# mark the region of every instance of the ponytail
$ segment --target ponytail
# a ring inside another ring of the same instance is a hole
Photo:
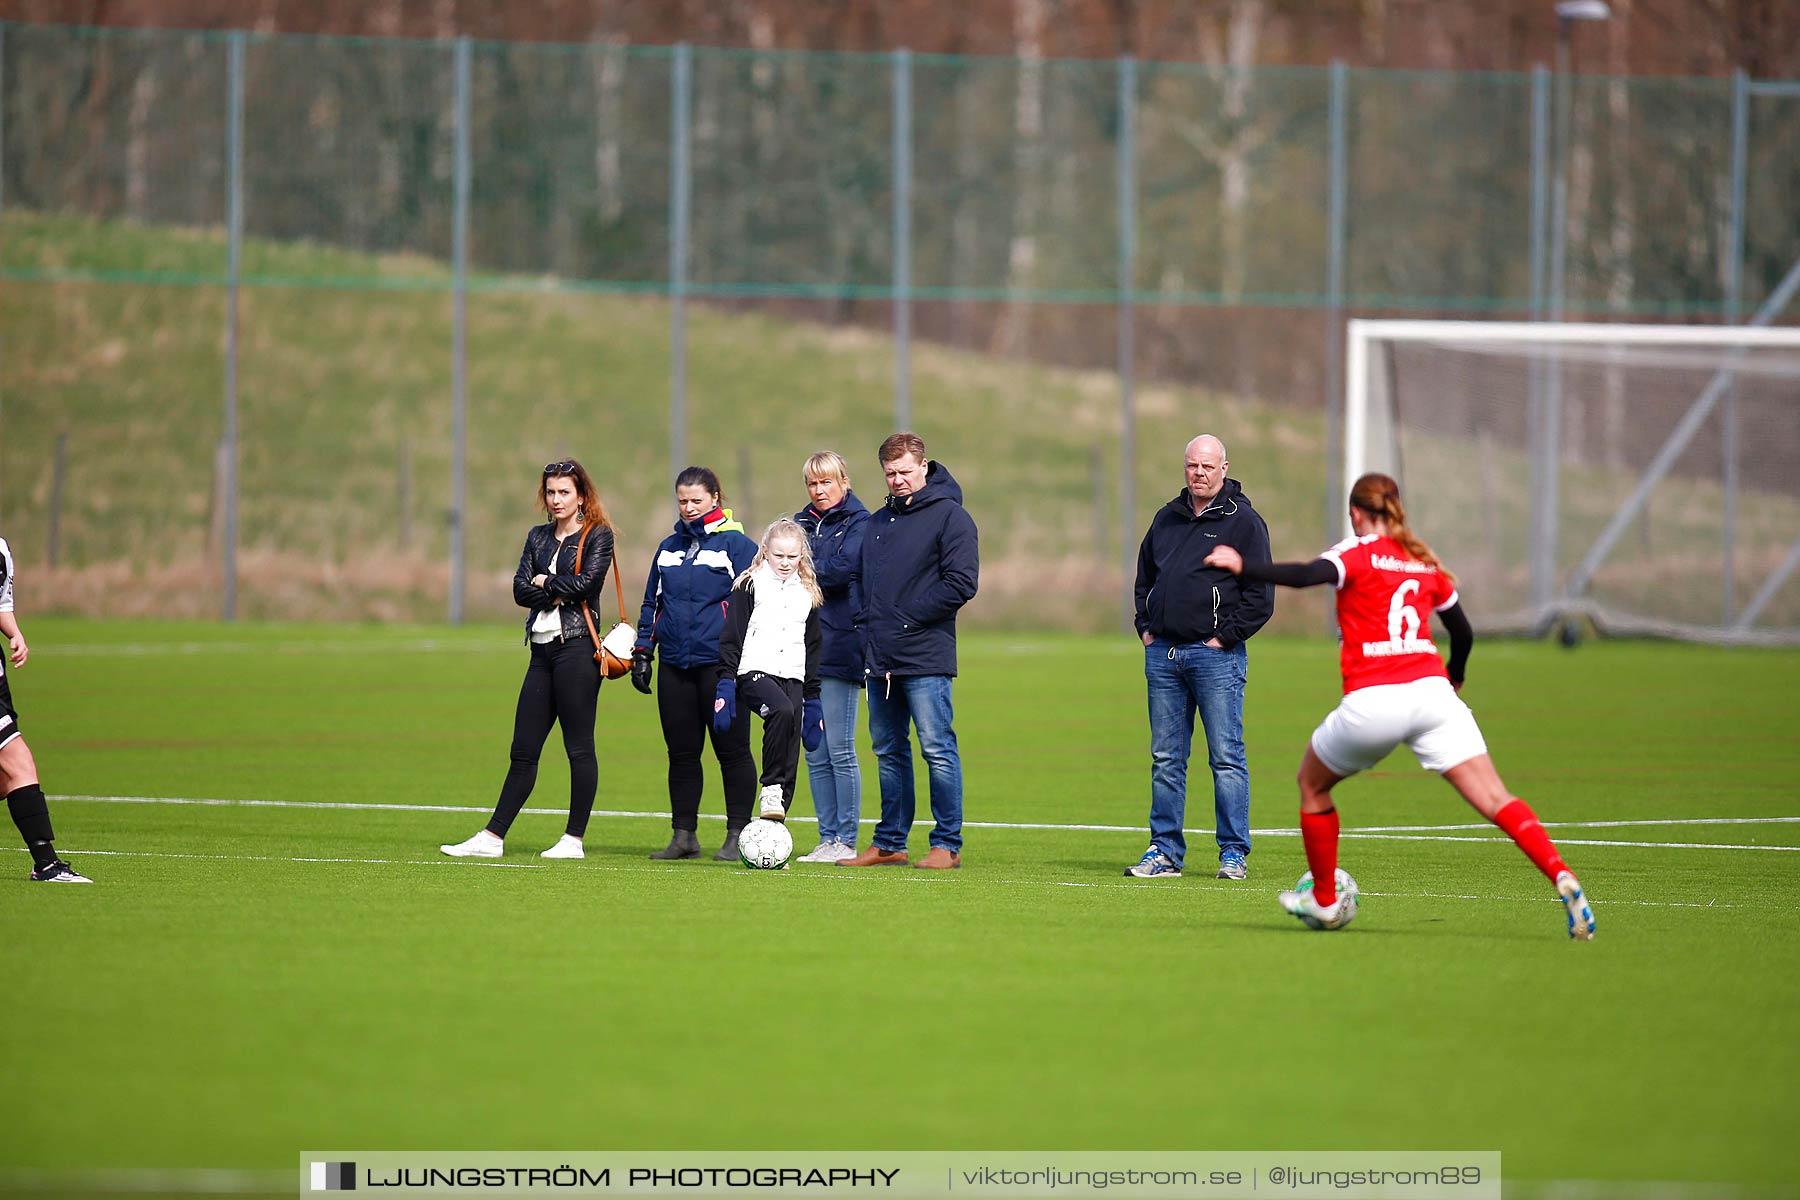
[[[1414,559],[1435,567],[1454,586],[1456,577],[1443,564],[1436,554],[1408,525],[1397,482],[1386,474],[1370,473],[1359,477],[1351,491],[1349,504],[1387,522],[1388,535]]]

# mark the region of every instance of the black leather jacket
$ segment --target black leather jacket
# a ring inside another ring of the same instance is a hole
[[[599,525],[588,530],[579,575],[575,574],[576,536],[566,538],[559,554],[552,522],[529,529],[513,584],[514,602],[530,611],[525,620],[525,637],[529,644],[533,624],[540,613],[560,600],[563,639],[589,636],[578,602],[585,599],[594,615],[596,631],[604,631],[597,605],[612,558],[614,541],[611,529]],[[533,586],[531,580],[540,573],[547,576],[544,587]]]

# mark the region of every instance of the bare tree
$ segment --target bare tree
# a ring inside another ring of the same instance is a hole
[[[147,56],[132,84],[127,129],[126,162],[126,195],[125,210],[128,216],[139,221],[151,220],[149,171],[150,147],[152,136],[152,117],[158,93],[158,73],[155,55]]]
[[[993,337],[993,350],[1003,354],[1019,354],[1028,346],[1033,304],[1028,294],[1035,286],[1038,257],[1039,192],[1044,158],[1044,77],[1043,44],[1047,13],[1045,0],[1014,0],[1014,28],[1018,58],[1013,111],[1013,222],[1008,255],[1007,279],[1008,303]]]

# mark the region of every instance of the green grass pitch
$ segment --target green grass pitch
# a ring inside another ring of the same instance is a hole
[[[1334,650],[1321,640],[1254,641],[1247,721],[1257,836],[1247,883],[1212,880],[1210,833],[1191,834],[1188,878],[1145,882],[1120,876],[1145,845],[1148,746],[1140,655],[1127,638],[965,636],[956,700],[967,787],[965,868],[955,873],[649,862],[668,825],[653,815],[596,815],[582,863],[538,859],[560,831],[568,775],[553,733],[536,792],[499,863],[446,860],[435,848],[479,829],[502,775],[523,651],[514,629],[159,625],[27,620],[35,656],[11,678],[66,853],[97,887],[31,887],[22,849],[0,853],[0,956],[9,980],[0,1053],[0,1178],[81,1168],[269,1171],[284,1181],[304,1149],[1500,1149],[1512,1192],[1589,1180],[1626,1196],[1655,1180],[1683,1195],[1791,1195],[1793,1102],[1800,1097],[1800,755],[1797,653],[1642,644],[1478,644],[1467,689],[1504,778],[1549,824],[1597,907],[1598,940],[1572,945],[1552,891],[1526,860],[1403,752],[1340,790],[1344,862],[1365,893],[1357,923],[1338,935],[1304,931],[1272,899],[1304,870],[1292,777],[1306,734],[1337,698]],[[601,811],[654,815],[667,805],[654,704],[620,681],[600,697]],[[1210,792],[1201,751],[1188,826],[1211,830]],[[715,772],[700,835],[710,852],[724,831]],[[864,728],[865,821],[879,809]],[[290,803],[126,803],[121,797]]]

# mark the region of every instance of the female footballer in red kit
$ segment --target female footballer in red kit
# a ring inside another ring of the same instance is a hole
[[[1335,585],[1344,698],[1313,733],[1300,767],[1301,831],[1313,882],[1311,891],[1282,892],[1281,907],[1316,928],[1334,929],[1348,923],[1355,907],[1340,903],[1335,884],[1339,820],[1330,791],[1340,780],[1372,767],[1404,741],[1425,769],[1439,772],[1477,811],[1503,829],[1553,884],[1567,911],[1570,938],[1592,939],[1596,924],[1580,885],[1528,805],[1508,792],[1498,775],[1472,712],[1458,696],[1473,636],[1450,573],[1409,526],[1396,481],[1384,474],[1367,474],[1356,480],[1348,502],[1353,534],[1309,563],[1245,564],[1234,549],[1220,545],[1206,563],[1252,579],[1295,587]],[[1429,617],[1436,612],[1450,636],[1451,649],[1447,667],[1430,638]]]

